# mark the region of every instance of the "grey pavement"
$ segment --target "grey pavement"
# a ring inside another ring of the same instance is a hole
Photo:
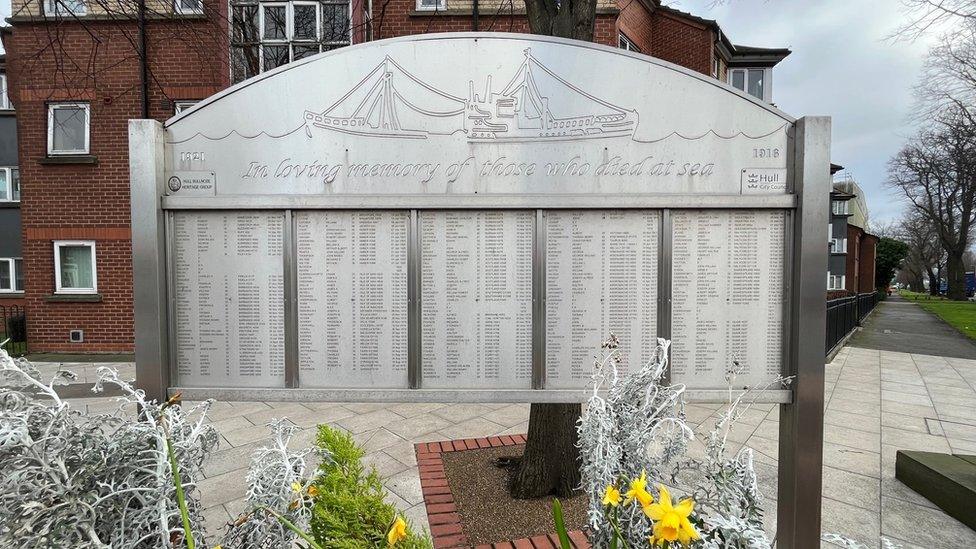
[[[853,335],[848,344],[856,347],[930,355],[976,359],[976,343],[969,339],[933,314],[912,302],[894,294],[878,304],[861,329]]]
[[[860,348],[847,346],[826,366],[823,531],[848,536],[874,548],[883,536],[905,547],[976,548],[976,533],[944,513],[894,478],[895,453],[899,448],[976,453],[976,360]],[[219,402],[212,409],[211,420],[221,434],[221,445],[204,466],[205,477],[199,484],[208,531],[215,533],[242,510],[246,471],[251,453],[265,442],[267,422],[276,417],[289,417],[300,429],[292,442],[295,449],[313,444],[316,424],[325,423],[350,431],[367,451],[366,461],[380,473],[391,501],[421,528],[427,525],[413,448],[415,442],[486,436],[501,433],[525,433],[529,406],[522,404],[420,404]],[[746,445],[755,451],[755,466],[767,509],[766,526],[771,536],[775,533],[779,411],[774,405],[756,405],[741,418],[729,437],[731,451]],[[688,421],[704,433],[716,421],[721,405],[689,404]],[[109,398],[72,399],[72,403],[91,412],[107,410],[117,405]],[[700,436],[689,449],[692,456],[704,452]],[[92,365],[74,364],[90,376]],[[57,365],[41,365],[50,371]]]

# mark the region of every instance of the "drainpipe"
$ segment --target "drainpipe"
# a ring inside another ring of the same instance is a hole
[[[140,72],[141,96],[141,116],[144,120],[149,118],[149,94],[148,71],[148,55],[146,29],[146,7],[145,0],[139,0],[138,9],[138,23],[140,51],[139,50]]]
[[[473,0],[473,4],[472,31],[478,32],[479,28],[479,0]]]

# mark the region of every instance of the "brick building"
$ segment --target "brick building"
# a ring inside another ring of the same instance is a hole
[[[132,280],[127,142],[127,120],[148,117],[165,120],[181,108],[251,76],[316,53],[360,42],[420,33],[470,31],[529,32],[523,4],[516,2],[456,0],[325,0],[278,2],[207,0],[153,0],[140,18],[136,2],[115,3],[117,12],[105,12],[105,3],[87,3],[83,0],[12,1],[12,15],[2,37],[8,55],[11,101],[17,108],[23,233],[24,295],[29,316],[28,336],[32,352],[125,352],[133,350]],[[598,0],[594,41],[637,51],[715,77],[768,102],[772,99],[771,70],[790,50],[734,46],[716,22],[662,6],[658,0]]]

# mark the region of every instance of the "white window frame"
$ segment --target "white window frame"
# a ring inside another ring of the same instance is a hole
[[[734,87],[733,82],[734,73],[742,72],[744,87],[741,91],[747,95],[767,102],[771,102],[772,94],[772,78],[771,80],[772,71],[770,68],[758,67],[738,67],[734,68],[728,68],[726,72],[726,83],[730,86]],[[749,92],[749,75],[751,70],[760,70],[763,74],[763,97],[757,98]]]
[[[351,0],[347,1],[339,0],[332,0],[328,1],[322,2],[320,4],[346,5],[347,9],[347,20],[350,24],[347,28],[348,37],[348,44],[350,45],[354,44],[352,28],[353,22],[353,3]],[[318,29],[319,35],[319,43],[321,44],[323,39],[321,26],[323,22],[323,16],[322,9],[320,6],[318,15],[319,25]],[[335,45],[346,44],[347,41],[331,41],[324,44],[325,45]]]
[[[842,290],[846,289],[846,275],[834,275],[828,272],[827,281],[827,290]],[[839,286],[834,284],[834,282],[839,282]]]
[[[63,155],[84,155],[89,154],[90,150],[91,119],[90,104],[86,102],[61,102],[57,103],[48,103],[48,112],[47,145],[48,155],[56,156]],[[85,135],[84,148],[77,150],[59,150],[57,151],[53,149],[54,139],[54,112],[60,108],[82,108],[85,112]]]
[[[850,215],[849,200],[833,200],[831,210],[834,215]]]
[[[184,111],[190,108],[199,102],[199,100],[177,100],[173,102],[174,108],[174,115],[179,115]]]
[[[830,238],[830,253],[847,253],[847,238]]]
[[[322,36],[322,31],[321,27],[322,21],[322,11],[320,7],[320,2],[314,1],[295,1],[288,3],[287,13],[288,41],[293,44],[304,45],[318,44],[321,40]],[[294,20],[294,6],[313,6],[315,9],[315,38],[306,38],[299,39],[295,37]],[[351,1],[347,4],[351,5]]]
[[[45,16],[53,17],[58,16],[71,16],[69,15],[82,16],[87,15],[87,2],[80,2],[80,11],[73,11],[67,9],[66,2],[60,3],[56,0],[44,0],[44,12]]]
[[[186,8],[181,5],[181,0],[174,0],[174,13],[182,15],[198,15],[203,14],[203,0],[199,0],[199,7],[195,8]]]
[[[18,166],[9,166],[5,167],[0,167],[0,172],[6,172],[6,185],[5,194],[6,198],[0,197],[0,202],[20,202],[19,198],[14,199],[13,192],[14,189],[13,184],[13,174],[14,170],[18,170]]]
[[[19,261],[23,262],[21,257],[2,257],[0,260],[0,264],[7,263],[11,278],[10,287],[6,288],[0,285],[0,293],[23,293],[25,289],[17,287],[17,275],[16,262]]]
[[[435,5],[423,5],[422,0],[416,0],[416,11],[447,11],[447,0],[437,0]]]
[[[13,106],[9,99],[8,90],[8,79],[6,74],[2,73],[0,76],[0,97],[0,110],[13,110]]]
[[[258,19],[259,30],[258,37],[262,45],[266,42],[272,45],[287,45],[290,41],[290,37],[292,33],[291,15],[292,11],[289,2],[259,2]],[[266,38],[264,34],[265,30],[265,7],[285,7],[285,38]],[[263,64],[263,51],[262,53],[262,66]]]
[[[642,53],[640,48],[634,43],[634,41],[627,36],[622,32],[618,32],[618,48],[637,53]]]
[[[96,243],[92,240],[77,240],[73,241],[54,241],[55,277],[56,284],[55,289],[55,294],[97,294],[97,284]],[[63,288],[62,285],[60,247],[89,246],[90,250],[92,266],[92,288]]]

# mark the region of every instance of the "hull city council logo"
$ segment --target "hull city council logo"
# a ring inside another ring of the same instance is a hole
[[[493,92],[491,75],[487,76],[483,94],[475,93],[475,82],[469,81],[468,97],[462,97],[437,88],[414,76],[388,55],[358,83],[331,106],[321,113],[305,110],[305,124],[320,131],[338,132],[367,137],[410,139],[426,139],[430,136],[464,134],[471,143],[486,143],[592,139],[627,136],[633,137],[638,121],[638,112],[609,103],[590,94],[563,79],[532,56],[530,49],[525,49],[525,58],[510,81],[498,92]],[[550,105],[550,98],[559,97],[561,105]]]
[[[170,192],[175,193],[179,191],[182,187],[182,182],[179,176],[171,176],[167,182],[167,186]]]

